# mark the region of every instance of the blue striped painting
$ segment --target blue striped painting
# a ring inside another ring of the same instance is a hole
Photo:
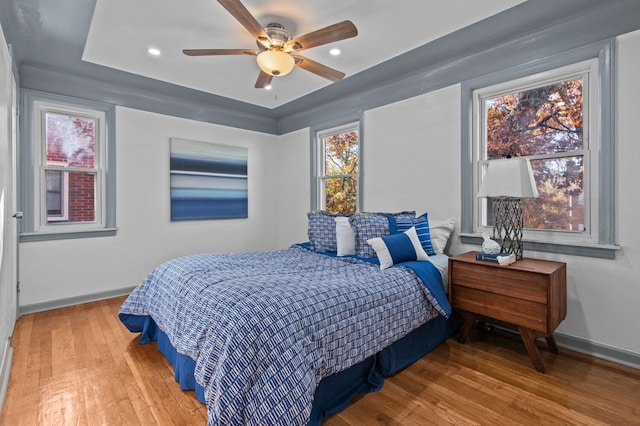
[[[171,221],[248,218],[248,181],[247,176],[248,148],[171,138],[170,171]]]

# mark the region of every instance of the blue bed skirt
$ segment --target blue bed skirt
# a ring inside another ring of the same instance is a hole
[[[309,425],[319,426],[324,419],[343,410],[356,395],[379,390],[383,386],[384,377],[392,376],[419,359],[452,335],[458,329],[460,322],[457,317],[449,318],[438,316],[378,353],[343,371],[322,379],[316,389]],[[194,377],[195,361],[189,357],[177,352],[164,332],[158,328],[151,317],[143,316],[124,315],[123,321],[141,331],[140,344],[157,341],[158,348],[173,366],[175,379],[180,385],[180,390],[194,390],[198,400],[204,403],[204,388],[196,382]]]

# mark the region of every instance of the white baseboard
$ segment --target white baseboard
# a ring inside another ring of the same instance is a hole
[[[0,410],[1,412],[5,400],[9,379],[13,353],[13,348],[11,344],[11,339],[7,338],[4,345],[0,367]]]
[[[135,286],[108,291],[55,300],[47,302],[19,306],[19,316],[34,313],[71,306],[107,299],[127,295],[131,293],[135,288]]]

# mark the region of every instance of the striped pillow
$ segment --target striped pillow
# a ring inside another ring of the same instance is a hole
[[[431,239],[428,218],[428,213],[425,212],[424,214],[416,218],[404,217],[400,217],[390,218],[390,222],[395,221],[395,228],[392,222],[390,226],[392,233],[400,233],[404,232],[413,226],[416,228],[416,232],[423,248],[428,255],[431,256],[436,254]]]

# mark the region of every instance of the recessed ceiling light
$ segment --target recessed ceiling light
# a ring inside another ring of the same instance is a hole
[[[151,48],[148,49],[148,53],[154,56],[159,56],[161,53],[159,49],[151,47]]]
[[[341,52],[340,49],[336,48],[332,48],[329,53],[334,56],[336,56],[340,55]]]
[[[264,86],[265,91],[266,90],[270,90],[272,89],[272,85],[269,84],[269,85]]]

